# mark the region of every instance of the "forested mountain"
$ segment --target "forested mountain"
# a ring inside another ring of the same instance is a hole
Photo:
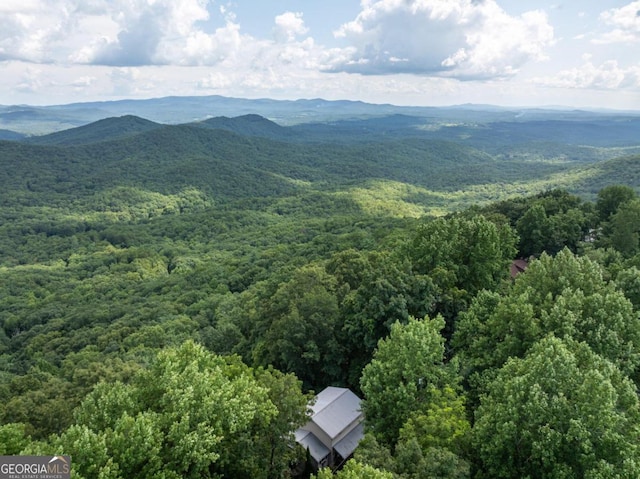
[[[552,135],[557,131],[544,125],[548,121],[557,121],[562,126],[576,122],[585,124],[577,130],[590,130],[600,137],[605,138],[595,125],[603,122],[609,133],[616,134],[617,129],[610,124],[619,121],[624,131],[624,122],[638,120],[640,112],[570,110],[555,108],[509,108],[469,104],[447,107],[430,107],[398,106],[387,104],[370,104],[358,101],[328,101],[321,99],[302,99],[294,101],[285,100],[233,98],[214,96],[170,97],[148,99],[77,103],[65,105],[40,106],[18,105],[0,106],[0,128],[27,134],[44,134],[84,125],[106,118],[132,115],[148,119],[155,122],[175,124],[206,120],[215,117],[236,117],[246,115],[260,115],[282,125],[303,125],[309,123],[322,124],[356,120],[366,120],[399,116],[413,119],[433,127],[444,126],[455,127],[495,124],[508,129],[513,128],[515,123],[530,123]],[[565,143],[560,133],[560,142]]]
[[[26,139],[27,143],[46,145],[75,145],[91,143],[128,137],[140,133],[161,127],[162,125],[131,115],[118,118],[109,118],[101,120],[91,124],[58,132],[40,136],[33,136]]]
[[[23,138],[24,136],[22,134],[8,130],[6,130],[2,129],[1,131],[0,129],[0,140],[18,140]]]
[[[255,136],[280,140],[291,140],[296,134],[289,129],[281,126],[259,115],[251,114],[232,118],[226,117],[216,117],[201,121],[196,124],[205,128],[227,130],[241,135],[250,136]]]
[[[31,146],[10,142],[0,144],[3,153],[0,157],[7,178],[5,184],[19,190],[26,185],[29,192],[43,188],[54,191],[73,189],[79,197],[114,186],[140,186],[164,193],[174,193],[187,186],[195,186],[218,200],[243,197],[279,196],[296,190],[323,189],[349,185],[367,188],[371,181],[400,182],[415,188],[415,202],[420,203],[420,191],[428,198],[428,189],[449,191],[475,185],[486,185],[498,182],[529,181],[567,171],[567,165],[542,162],[535,164],[514,159],[499,160],[481,151],[451,142],[419,139],[394,139],[365,143],[358,141],[346,144],[318,143],[309,144],[287,143],[254,136],[243,136],[219,129],[206,129],[196,125],[166,125],[158,128],[153,124],[143,124],[153,128],[138,133],[129,129],[131,118],[123,117],[43,137],[41,143],[71,143],[70,148]],[[103,132],[108,135],[100,144],[92,141]]]
[[[305,422],[310,395],[329,385],[349,387],[363,397],[367,435],[339,477],[446,478],[533,477],[639,477],[640,409],[636,392],[640,383],[640,191],[638,122],[592,116],[573,113],[547,124],[542,113],[530,122],[504,123],[505,110],[483,113],[502,122],[463,127],[401,115],[331,120],[326,123],[285,126],[254,114],[165,125],[130,115],[107,119],[48,135],[0,143],[0,454],[71,454],[75,477],[284,477],[306,454],[293,446],[292,430]],[[515,258],[529,262],[525,272],[510,277],[510,265]]]

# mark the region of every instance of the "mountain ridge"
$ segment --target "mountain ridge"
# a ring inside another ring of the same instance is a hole
[[[45,134],[111,117],[134,115],[160,123],[191,123],[221,116],[235,117],[247,114],[257,114],[282,125],[294,125],[312,122],[325,122],[343,119],[404,114],[412,116],[436,118],[445,121],[474,122],[517,121],[521,118],[561,118],[572,119],[599,118],[603,116],[640,116],[640,112],[628,111],[607,112],[592,110],[577,111],[573,109],[510,107],[479,105],[457,105],[446,107],[420,106],[403,106],[387,104],[375,104],[349,100],[300,99],[296,100],[255,99],[237,98],[210,95],[206,96],[179,96],[144,99],[127,99],[108,101],[74,103],[63,105],[33,106],[27,105],[0,105],[0,127],[26,134]]]
[[[35,144],[58,145],[68,145],[101,142],[107,139],[114,139],[128,136],[153,129],[162,127],[164,125],[133,115],[125,115],[120,117],[111,117],[99,120],[85,125],[40,136],[32,136],[25,139],[25,142]]]

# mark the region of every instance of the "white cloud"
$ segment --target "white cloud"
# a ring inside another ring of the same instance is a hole
[[[546,14],[540,11],[527,12],[518,17],[511,16],[499,7],[495,0],[367,0],[362,2],[362,10],[355,20],[341,26],[334,34],[344,39],[351,44],[347,61],[335,61],[333,70],[377,74],[396,73],[401,72],[447,76],[465,79],[502,77],[514,75],[523,64],[545,58],[545,49],[553,43],[553,30],[548,21]]]
[[[35,93],[40,91],[47,83],[42,74],[42,70],[38,68],[28,67],[23,73],[20,80],[15,87],[16,90],[22,92]]]
[[[610,30],[592,41],[597,44],[620,43],[633,43],[640,42],[640,0],[636,0],[622,7],[610,9],[605,11],[600,14],[600,20],[613,29]]]
[[[306,9],[304,13],[269,9],[260,4],[263,25],[245,21],[246,11],[225,0],[0,0],[0,94],[7,102],[44,103],[132,97],[143,98],[171,95],[214,94],[249,97],[355,99],[406,104],[446,104],[467,102],[524,103],[541,91],[559,103],[572,94],[584,104],[601,95],[608,106],[619,92],[621,105],[637,104],[638,60],[627,61],[634,48],[622,49],[616,44],[598,46],[591,57],[580,58],[578,45],[566,50],[568,42],[556,41],[547,16],[539,10],[511,16],[498,5],[503,0],[361,0],[360,14],[350,13],[352,21],[339,26],[340,14],[331,15],[330,21],[318,22],[319,9]],[[601,43],[639,40],[637,9],[640,1],[623,0],[624,7],[608,10],[600,15],[600,35],[575,31],[572,38],[595,39]],[[322,25],[337,29],[335,45],[321,45]],[[583,65],[553,75],[554,64],[566,69],[568,56]],[[535,62],[544,60],[548,53],[558,56],[544,65],[546,73],[535,73]],[[307,24],[320,35],[314,39]],[[524,78],[538,75],[533,84]],[[549,18],[559,19],[558,9]],[[481,82],[457,81],[480,78]],[[604,61],[616,57],[619,63]],[[237,19],[232,9],[239,8]]]
[[[77,78],[71,82],[71,85],[80,89],[91,86],[92,85],[96,82],[97,78],[94,76],[84,76]]]
[[[210,51],[214,43],[202,41],[211,37],[195,26],[197,22],[209,20],[208,0],[156,0],[152,2],[145,0],[116,0],[111,2],[103,1],[101,5],[96,2],[93,11],[108,19],[116,25],[116,36],[99,36],[88,45],[71,57],[72,60],[90,63],[119,66],[138,66],[152,64],[170,64],[182,61],[187,63],[195,60],[187,54],[194,44],[210,47],[205,52]]]
[[[22,59],[33,62],[42,61],[44,57],[44,48],[47,31],[44,25],[38,21],[38,7],[43,6],[34,1],[18,2],[12,0],[3,4],[0,10],[0,60]]]
[[[155,83],[149,80],[149,74],[143,76],[141,70],[136,67],[118,67],[111,70],[109,74],[112,87],[112,94],[120,97],[139,96],[147,92],[154,91]]]
[[[575,89],[591,89],[608,90],[631,89],[640,88],[640,65],[627,68],[621,68],[615,60],[607,61],[599,65],[594,65],[590,60],[590,56],[582,58],[586,61],[580,67],[564,70],[555,76],[551,77],[546,77],[534,78],[532,82],[544,86]]]
[[[286,12],[275,17],[275,26],[273,31],[274,37],[278,42],[289,41],[293,41],[299,36],[306,34],[308,31],[304,23],[303,14],[298,12]]]
[[[237,49],[239,26],[233,22],[233,14],[227,14],[226,25],[211,32],[205,30],[202,24],[210,19],[211,0],[26,0],[19,2],[15,0],[4,0],[0,12],[0,61],[14,59],[33,62],[76,63],[117,66],[130,66],[179,64],[190,65],[215,63]]]
[[[237,61],[239,70],[264,56],[287,63],[299,61],[304,65],[311,64],[304,57],[313,51],[316,56],[322,55],[321,49],[313,44],[313,39],[297,40],[308,32],[301,13],[287,12],[275,17],[273,31],[275,40],[257,39],[242,33],[234,14],[225,7],[213,8],[212,0],[56,0],[52,9],[50,0],[1,0],[5,2],[0,12],[0,60],[16,60],[65,64],[101,65],[119,67],[139,67],[147,65],[214,66]],[[48,11],[48,16],[42,15],[42,11]]]
[[[13,14],[17,12],[38,12],[40,6],[41,6],[38,0],[4,0],[0,5],[0,14]]]

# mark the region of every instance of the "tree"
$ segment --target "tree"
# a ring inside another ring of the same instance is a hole
[[[467,311],[461,314],[453,344],[460,355],[461,362],[467,366],[467,374],[500,367],[511,357],[523,357],[536,342],[551,333],[558,337],[585,342],[598,354],[615,363],[626,374],[633,376],[640,365],[640,323],[630,301],[617,289],[615,284],[604,280],[601,267],[585,257],[577,257],[565,249],[555,257],[543,254],[539,260],[531,262],[526,272],[517,277],[514,284],[503,294],[486,292],[479,294]]]
[[[191,341],[179,347],[161,351],[150,366],[136,374],[130,384],[117,383],[101,383],[87,397],[75,413],[76,423],[57,438],[52,438],[52,448],[74,455],[74,477],[135,477],[144,478],[167,477],[252,477],[270,479],[283,477],[292,458],[291,431],[306,421],[307,397],[301,394],[299,383],[292,377],[269,370],[254,371],[235,357],[222,357],[211,354]],[[283,444],[276,444],[276,433]]]
[[[518,234],[520,238],[519,251],[520,256],[527,257],[534,255],[538,255],[546,250],[553,236],[552,231],[552,224],[546,213],[544,207],[538,203],[534,203],[517,222],[516,227]]]
[[[609,239],[612,247],[621,253],[626,257],[631,257],[638,253],[640,245],[639,243],[640,235],[640,198],[621,204],[618,209],[611,217],[609,224],[610,235]]]
[[[631,267],[623,269],[616,275],[615,282],[618,287],[631,302],[636,310],[640,310],[640,269],[632,265]]]
[[[415,437],[408,440],[399,442],[396,447],[395,454],[395,462],[393,470],[398,478],[407,479],[468,479],[470,476],[470,463],[448,449],[437,447],[430,447],[423,451]]]
[[[457,394],[453,388],[447,386],[442,389],[432,391],[431,401],[422,409],[411,416],[400,431],[400,441],[408,441],[414,438],[418,443],[422,451],[426,451],[430,448],[438,448],[447,449],[458,455],[468,455],[468,443],[470,431],[470,426],[467,416],[464,397]]]
[[[636,194],[633,188],[625,185],[611,185],[603,188],[598,192],[598,197],[596,203],[596,210],[602,222],[608,221],[618,210],[621,205],[635,198]]]
[[[378,341],[388,335],[393,324],[397,322],[406,323],[410,316],[423,317],[431,311],[435,302],[435,287],[429,276],[412,273],[410,263],[394,255],[375,252],[365,254],[352,251],[346,251],[333,256],[327,265],[327,271],[336,277],[337,283],[337,294],[340,308],[341,328],[339,335],[340,341],[348,352],[346,356],[347,384],[357,388],[362,370],[370,360]]]
[[[448,219],[436,219],[421,225],[413,239],[410,249],[410,256],[413,260],[415,271],[437,277],[447,271],[451,273],[452,284],[444,284],[441,286],[455,286],[473,295],[479,290],[495,286],[504,278],[508,271],[508,264],[515,254],[515,244],[516,238],[513,232],[508,226],[498,225],[478,215],[469,219],[453,217]]]
[[[309,422],[309,403],[314,398],[312,394],[302,394],[301,389],[302,384],[293,373],[285,374],[269,366],[265,369],[261,368],[255,369],[255,377],[258,383],[267,389],[270,401],[276,406],[278,413],[263,429],[255,432],[255,437],[250,437],[248,444],[240,446],[256,445],[256,457],[261,459],[263,464],[262,469],[267,473],[263,476],[267,479],[279,479],[287,476],[291,464],[300,459],[295,444],[294,430]],[[238,458],[246,457],[248,448],[242,447],[236,451]]]
[[[525,358],[512,358],[501,368],[476,412],[473,439],[479,461],[479,477],[496,478],[526,477],[531,478],[638,477],[640,473],[640,411],[635,385],[612,364],[591,351],[585,344],[549,336],[534,345]]]
[[[395,460],[394,471],[404,477],[412,479],[429,479],[434,477],[451,479],[469,477],[470,465],[466,458],[469,453],[470,426],[467,416],[464,398],[460,396],[450,387],[445,387],[441,390],[434,390],[430,402],[409,418],[401,430],[399,439],[395,451]]]
[[[510,263],[516,253],[516,235],[508,225],[494,223],[479,214],[470,218],[458,217],[436,219],[420,225],[408,249],[408,255],[417,274],[429,276],[436,286],[436,302],[434,312],[442,314],[447,322],[445,336],[449,339],[455,328],[454,322],[459,312],[465,309],[473,296],[483,289],[495,289],[508,275]]]
[[[26,433],[25,425],[21,423],[11,423],[0,426],[0,455],[17,455],[30,442],[30,438]]]
[[[342,470],[341,470],[334,475],[329,468],[321,469],[316,476],[312,476],[312,479],[393,479],[393,474],[390,472],[377,469],[369,465],[362,464],[357,461],[352,459],[347,462]]]
[[[280,284],[276,292],[265,306],[263,322],[268,325],[264,335],[258,340],[253,353],[257,364],[265,366],[270,364],[281,370],[294,373],[303,381],[305,388],[320,387],[341,379],[344,359],[341,345],[336,336],[338,328],[339,308],[335,291],[336,287],[335,279],[318,265],[311,265],[297,269],[290,280]]]
[[[419,410],[432,399],[435,390],[441,389],[447,386],[455,388],[457,377],[452,366],[443,364],[444,339],[440,332],[444,326],[444,319],[439,316],[434,319],[426,318],[422,320],[411,318],[406,325],[396,323],[392,328],[389,337],[381,340],[372,360],[363,370],[361,381],[361,388],[365,397],[362,403],[362,409],[365,415],[367,429],[385,444],[392,445],[397,441],[401,428],[413,413]]]

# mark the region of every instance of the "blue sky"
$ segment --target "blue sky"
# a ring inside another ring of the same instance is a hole
[[[478,103],[512,106],[561,106],[640,110],[640,0],[535,1],[531,0],[111,0],[1,0],[0,11],[0,104],[50,104],[128,98],[148,98],[172,95],[221,95],[248,98],[298,99],[305,98],[345,99],[404,105],[446,105]]]

